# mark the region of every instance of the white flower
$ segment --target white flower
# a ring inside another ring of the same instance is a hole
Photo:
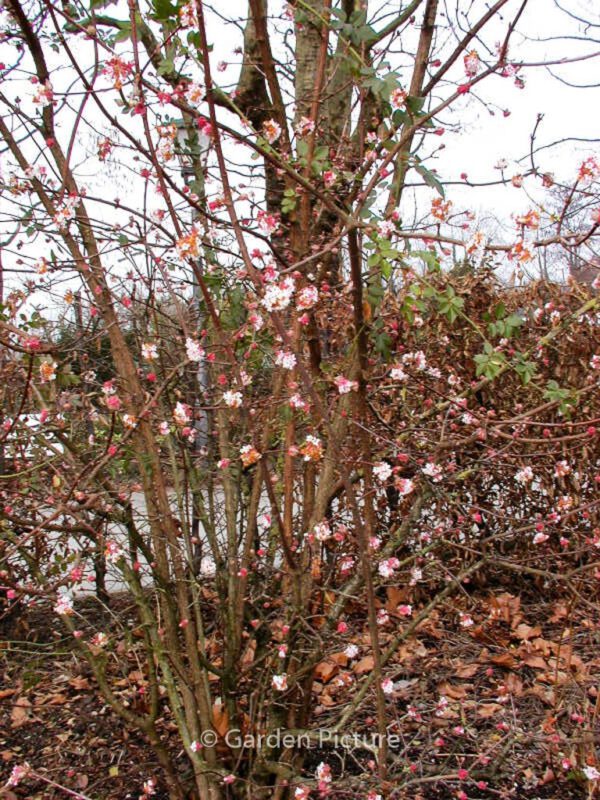
[[[315,124],[313,120],[305,116],[302,116],[297,124],[295,128],[296,132],[299,136],[305,136],[312,132],[315,128]]]
[[[296,308],[299,310],[307,310],[313,307],[318,302],[318,291],[316,287],[312,286],[308,286],[299,291],[296,301]]]
[[[39,370],[40,378],[42,383],[50,382],[56,380],[56,371],[58,367],[57,363],[53,361],[43,361],[40,363]]]
[[[123,556],[123,550],[121,546],[116,542],[112,540],[106,541],[105,550],[105,556],[106,560],[110,563],[117,563]]]
[[[280,126],[275,120],[271,119],[264,122],[263,127],[263,133],[267,141],[272,145],[280,136],[282,130]]]
[[[527,466],[519,470],[515,475],[515,480],[522,485],[526,485],[530,483],[534,478],[534,474],[532,468]]]
[[[331,768],[327,763],[321,762],[317,767],[315,774],[318,780],[325,783],[329,783],[332,781]]]
[[[16,765],[14,766],[8,779],[7,786],[10,787],[16,787],[23,779],[27,777],[29,770],[29,765],[26,763],[22,765]]]
[[[378,480],[382,482],[387,481],[391,477],[392,473],[392,469],[390,465],[386,462],[381,461],[375,464],[373,468],[373,473]]]
[[[298,394],[293,394],[289,399],[289,403],[290,407],[299,410],[308,410],[308,403]]]
[[[66,594],[62,594],[57,597],[57,600],[54,606],[54,610],[58,615],[71,616],[74,612],[73,601],[70,595]]]
[[[352,556],[346,555],[348,556],[343,556],[340,560],[339,565],[341,573],[347,573],[351,571],[355,564],[355,560]]]
[[[395,487],[402,496],[406,496],[411,493],[414,489],[414,483],[412,480],[404,478],[397,478],[394,483]]]
[[[191,418],[191,410],[190,406],[184,403],[177,402],[173,414],[174,421],[179,425],[185,425],[190,422]]]
[[[196,740],[193,740],[190,745],[190,750],[191,748],[192,752],[196,752],[201,751],[202,747],[201,743]]]
[[[587,779],[591,781],[595,781],[600,780],[600,773],[594,766],[588,766],[583,769],[583,771]]]
[[[413,353],[407,353],[402,356],[402,360],[403,364],[408,365],[414,365],[417,369],[421,370],[425,370],[427,367],[427,360],[425,355],[422,351],[418,351]]]
[[[247,319],[249,323],[255,331],[259,331],[264,325],[264,320],[262,316],[256,312],[252,312]]]
[[[261,303],[269,312],[282,310],[288,307],[295,289],[295,284],[293,278],[286,278],[278,284],[270,284],[265,290]]]
[[[384,694],[392,694],[394,691],[394,682],[389,678],[385,678],[387,679],[382,680],[381,685],[382,691],[383,689]]]
[[[400,366],[396,366],[391,369],[390,373],[390,377],[394,380],[402,382],[408,380],[408,375]]]
[[[189,361],[195,362],[199,362],[204,358],[205,352],[198,341],[187,337],[186,342],[186,354]]]
[[[395,225],[392,221],[388,220],[382,220],[378,225],[378,232],[381,236],[385,238],[389,238],[396,229]]]
[[[44,84],[38,84],[34,95],[31,101],[37,106],[44,107],[52,104],[53,98],[53,87],[48,79]]]
[[[349,659],[353,659],[357,657],[360,652],[358,646],[354,644],[349,644],[344,651],[344,653]]]
[[[590,363],[590,367],[594,370],[600,370],[600,355],[595,355],[591,358]]]
[[[563,477],[567,475],[571,472],[571,468],[566,460],[561,460],[556,463],[554,475],[558,478]]]
[[[352,391],[358,391],[358,384],[356,381],[352,381],[341,375],[335,378],[334,381],[338,389],[339,394],[346,394]]]
[[[327,540],[331,537],[331,530],[329,525],[327,521],[323,520],[322,522],[316,524],[313,529],[313,534],[315,538],[319,541],[323,542]]]
[[[279,675],[273,675],[272,680],[272,684],[275,689],[279,691],[285,691],[287,688],[287,674],[284,673]]]
[[[391,106],[395,109],[399,109],[403,107],[407,98],[407,92],[400,88],[396,88],[391,92],[390,99]]]
[[[296,357],[292,352],[288,351],[279,350],[275,355],[275,361],[276,365],[281,367],[287,370],[291,370],[295,367],[296,363]]]
[[[411,579],[409,585],[413,586],[422,579],[423,576],[421,568],[416,567],[411,570]]]
[[[378,571],[381,576],[385,578],[389,578],[393,576],[394,572],[400,565],[399,559],[392,557],[382,561],[378,566]]]
[[[158,349],[156,344],[150,343],[144,343],[142,346],[142,356],[144,360],[149,361],[153,361],[158,358]]]
[[[386,609],[380,608],[377,612],[376,622],[380,626],[386,625],[389,621],[389,615]]]
[[[223,400],[228,407],[235,408],[239,408],[242,404],[243,400],[242,393],[238,391],[237,392],[231,391],[226,391],[223,395]]]
[[[432,462],[428,462],[422,469],[422,473],[427,476],[431,478],[434,483],[440,482],[443,476],[443,471],[442,467],[438,464]]]
[[[195,82],[190,82],[187,86],[185,94],[187,100],[189,104],[193,106],[197,106],[201,103],[205,96],[204,89],[201,85]]]

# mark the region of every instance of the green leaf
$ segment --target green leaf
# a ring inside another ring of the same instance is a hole
[[[432,188],[434,188],[444,199],[445,195],[445,190],[439,179],[433,171],[428,169],[419,163],[415,163],[414,167],[418,174],[422,176],[425,183]]]
[[[173,17],[177,17],[177,7],[169,0],[152,0],[152,4],[155,17],[158,21],[165,21]]]
[[[411,251],[411,256],[421,258],[428,268],[430,270],[438,273],[441,269],[439,261],[436,255],[432,252],[428,250],[417,250],[415,251]]]
[[[483,375],[486,379],[493,380],[499,374],[505,365],[505,361],[503,355],[493,349],[487,342],[484,348],[485,352],[481,354],[476,355],[474,359],[476,364],[476,375],[479,376]]]
[[[425,103],[425,98],[423,97],[408,96],[405,101],[407,107],[412,114],[416,116],[422,111]]]
[[[131,23],[128,21],[119,21],[118,25],[119,31],[114,38],[114,42],[120,42],[125,41],[131,37],[132,29]]]
[[[175,71],[175,66],[174,61],[170,58],[165,58],[161,60],[157,70],[158,74],[163,75],[171,73]]]
[[[537,370],[537,366],[534,362],[525,360],[523,354],[518,354],[519,361],[515,364],[514,369],[520,377],[521,381],[524,386],[528,384],[534,376]]]
[[[437,300],[439,312],[445,316],[452,323],[456,320],[460,312],[464,306],[464,301],[462,297],[456,295],[454,289],[450,285],[444,293],[438,294]]]
[[[386,280],[390,278],[392,271],[392,266],[391,262],[386,259],[381,259],[381,272],[383,276]]]

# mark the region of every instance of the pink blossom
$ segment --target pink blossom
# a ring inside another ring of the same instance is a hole
[[[317,288],[314,286],[307,286],[299,291],[296,300],[296,308],[299,310],[307,310],[315,306],[318,301],[319,296]]]
[[[118,395],[113,394],[108,396],[107,396],[105,401],[108,409],[112,411],[118,411],[121,407],[121,401]]]
[[[282,131],[281,127],[275,120],[271,119],[263,122],[263,132],[265,139],[270,143],[268,144],[273,144],[280,136]]]
[[[350,380],[343,375],[335,376],[334,383],[336,384],[339,394],[346,394],[358,390],[358,382]]]
[[[393,576],[394,572],[400,565],[399,560],[395,557],[391,557],[380,562],[378,566],[378,571],[381,576],[385,578],[389,578]]]

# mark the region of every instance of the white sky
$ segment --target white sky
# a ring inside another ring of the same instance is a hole
[[[441,114],[441,121],[447,128],[443,137],[430,136],[433,148],[445,145],[432,162],[442,179],[457,180],[463,171],[475,183],[497,180],[500,174],[494,167],[502,157],[510,163],[505,173],[509,176],[529,168],[528,160],[518,165],[515,160],[527,155],[530,136],[539,113],[545,115],[538,133],[538,146],[566,137],[600,138],[600,87],[581,89],[565,86],[551,76],[546,68],[527,68],[520,73],[526,78],[526,89],[517,89],[512,78],[490,77],[477,88],[476,95],[494,106],[496,114],[492,117],[484,104],[469,96],[459,99],[452,111]],[[572,58],[600,50],[600,26],[590,30],[598,41],[586,40],[581,26],[557,9],[553,0],[530,0],[512,41],[509,57],[520,61],[543,61],[549,59]],[[493,214],[508,223],[511,214],[532,206],[526,194],[509,186],[473,190],[461,187],[449,187],[448,195],[458,207],[470,208],[482,216]],[[219,83],[235,85],[241,56],[233,51],[241,45],[241,32],[233,25],[226,27],[213,17],[209,31],[213,46],[213,69],[221,61],[231,64],[223,73],[214,71]],[[597,145],[569,141],[560,147],[543,151],[537,158],[541,170],[555,173],[559,179],[570,180],[584,156],[599,150]],[[119,176],[113,169],[102,166],[100,175],[90,169],[89,182],[135,205],[139,200],[139,192],[127,174]],[[593,83],[598,70],[598,58],[554,68],[559,75],[575,83]],[[504,20],[495,22],[486,29],[484,40],[476,45],[481,54],[504,36],[509,12]],[[560,0],[563,5],[600,23],[600,11],[592,12],[593,0]],[[215,6],[228,16],[243,18],[247,0],[216,0]],[[538,181],[531,179],[525,183],[526,190],[539,199]],[[463,82],[462,58],[451,76]],[[476,0],[474,18],[488,6],[481,0]],[[90,111],[94,124],[101,123],[96,111]],[[510,0],[507,8],[512,12],[520,3]],[[568,40],[555,38],[569,34],[581,38]],[[392,12],[400,4],[391,2],[387,5]],[[504,118],[501,109],[509,109],[511,115]],[[139,129],[139,117],[130,123]],[[528,31],[527,41],[518,31]],[[472,5],[458,0],[459,7]],[[0,47],[0,58],[8,59]],[[280,7],[281,3],[272,1],[272,7]],[[115,7],[109,6],[109,13],[116,13]],[[58,54],[56,64],[64,57]],[[458,123],[459,130],[450,129]]]

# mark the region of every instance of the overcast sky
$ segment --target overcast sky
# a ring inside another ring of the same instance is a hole
[[[595,84],[599,59],[591,59],[552,68],[557,75],[573,84],[593,84],[587,88],[576,88],[563,84],[545,68],[526,68],[521,72],[527,84],[524,89],[517,88],[513,79],[493,76],[483,81],[475,96],[461,97],[451,111],[441,115],[440,124],[446,128],[444,136],[429,136],[430,148],[445,147],[437,152],[433,163],[443,179],[459,181],[461,173],[467,173],[469,180],[476,183],[498,180],[499,172],[496,166],[500,159],[507,159],[507,176],[529,169],[529,158],[518,164],[517,159],[527,158],[530,136],[539,113],[543,115],[536,142],[540,146],[562,139],[569,139],[560,147],[544,150],[538,156],[538,166],[543,170],[555,173],[559,179],[569,180],[584,157],[599,150],[596,142],[576,141],[572,138],[595,140],[600,136],[600,88]],[[592,13],[593,0],[560,0],[564,7],[598,23],[586,32],[581,25],[556,7],[554,0],[531,0],[513,37],[509,57],[513,60],[527,62],[577,58],[600,51],[600,9]],[[539,182],[531,178],[525,185],[526,193],[507,186],[471,190],[463,186],[449,187],[448,194],[456,206],[469,208],[484,216],[491,212],[508,225],[512,213],[526,209],[531,204],[526,192],[540,199]],[[224,72],[215,72],[220,84],[235,86],[241,58],[234,50],[242,44],[240,28],[220,22],[212,15],[209,32],[214,48],[212,58],[214,66],[223,61],[229,65]],[[89,183],[134,203],[139,201],[139,190],[135,189],[127,173],[120,175],[105,164],[100,168],[90,163]],[[508,13],[488,27],[482,41],[476,44],[482,53],[505,35],[507,22],[512,16]],[[243,19],[246,12],[246,0],[217,1],[216,7],[229,17]],[[475,19],[488,5],[481,0],[473,3]],[[101,127],[101,121],[88,104],[95,127]],[[457,67],[457,80],[465,80],[461,62]],[[93,141],[82,127],[81,143]],[[400,5],[396,2],[388,2],[385,10],[393,11]],[[512,12],[521,3],[511,0],[507,8]],[[279,0],[271,0],[274,11],[283,4]],[[64,56],[59,53],[54,57],[57,68]],[[459,0],[459,8],[472,5]],[[130,123],[139,127],[139,117]]]

